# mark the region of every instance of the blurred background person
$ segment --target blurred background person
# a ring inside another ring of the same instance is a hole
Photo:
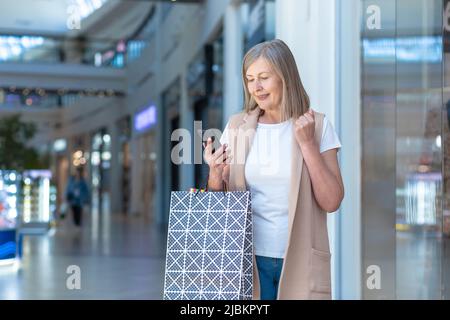
[[[77,168],[76,173],[70,177],[67,185],[66,192],[66,200],[71,209],[74,223],[77,227],[81,227],[82,224],[83,206],[90,203],[90,194],[88,186],[84,178],[82,168]]]

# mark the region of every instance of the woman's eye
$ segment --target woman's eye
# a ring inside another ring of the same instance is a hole
[[[260,79],[262,80],[267,80],[269,78],[265,77],[263,78]]]
[[[254,81],[254,79],[248,79],[248,81],[249,83]]]

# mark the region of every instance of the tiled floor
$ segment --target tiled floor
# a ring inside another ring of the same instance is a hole
[[[164,231],[142,218],[107,214],[103,216],[85,214],[85,224],[81,230],[76,230],[70,219],[63,220],[61,224],[45,235],[25,235],[23,242],[23,255],[19,269],[10,266],[0,266],[0,300],[9,299],[162,299],[166,235]],[[68,290],[67,283],[74,278],[66,271],[71,264],[80,267],[80,289]]]
[[[10,266],[0,266],[0,300],[13,299],[162,299],[166,241],[165,230],[157,227],[142,217],[128,217],[118,214],[106,214],[101,217],[95,214],[85,214],[85,224],[81,230],[77,230],[70,219],[66,219],[48,233],[43,235],[25,235],[23,242],[23,255],[19,269]],[[440,299],[440,286],[447,281],[448,259],[441,260],[450,255],[448,241],[444,241],[442,247],[441,240],[403,236],[397,243],[397,294],[399,299]],[[80,268],[80,289],[68,290],[67,283],[72,275],[67,273],[67,268],[73,264]],[[446,278],[440,279],[443,274]]]

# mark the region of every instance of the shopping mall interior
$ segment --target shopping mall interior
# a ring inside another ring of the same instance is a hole
[[[158,300],[163,298],[171,192],[204,187],[208,177],[208,167],[202,160],[202,134],[209,129],[223,130],[230,116],[242,110],[244,98],[242,83],[242,57],[252,46],[268,40],[281,39],[291,48],[313,109],[326,114],[342,142],[338,157],[346,193],[339,209],[328,217],[333,299],[450,299],[450,194],[447,187],[450,176],[450,133],[450,102],[450,0],[61,0],[1,0],[0,5],[0,300],[45,299],[143,299]],[[68,194],[76,176],[81,176],[85,186],[81,212],[73,212]],[[173,133],[182,128],[192,136],[188,151],[180,157],[189,161],[174,161],[173,150],[180,141]],[[75,282],[70,279],[75,273],[81,277]]]

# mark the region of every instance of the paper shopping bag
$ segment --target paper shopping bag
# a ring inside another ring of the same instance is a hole
[[[250,191],[218,192],[191,192],[177,191],[171,193],[170,210],[167,244],[164,289],[164,300],[247,300],[252,299],[253,270],[253,240]]]

